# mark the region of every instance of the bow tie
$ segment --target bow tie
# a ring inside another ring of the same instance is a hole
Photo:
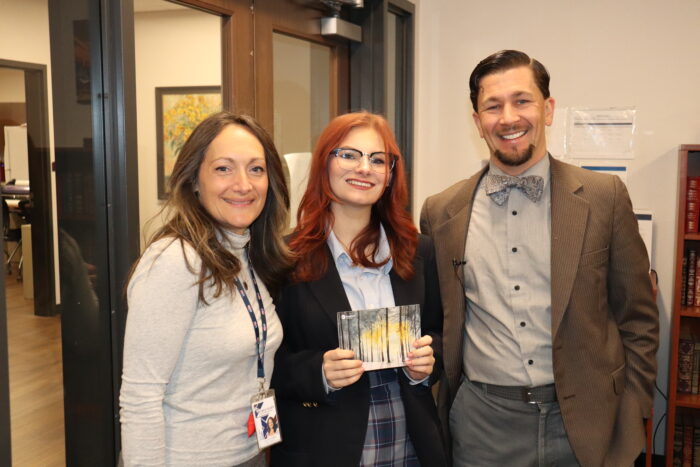
[[[514,187],[522,191],[525,196],[533,202],[537,202],[540,198],[543,191],[544,181],[542,177],[533,175],[522,177],[518,177],[488,173],[486,176],[485,183],[485,188],[486,192],[497,205],[501,206],[508,200],[510,189]]]

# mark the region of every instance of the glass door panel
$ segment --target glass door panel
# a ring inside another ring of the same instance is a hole
[[[167,196],[167,181],[180,148],[193,128],[207,115],[222,109],[222,21],[220,16],[162,0],[134,0],[135,69],[136,75],[138,158],[139,178],[139,207],[142,248],[149,237],[163,223],[158,214]]]
[[[296,211],[306,186],[311,153],[314,144],[320,133],[330,120],[331,110],[331,47],[276,32],[273,35],[273,96],[274,140],[280,155],[284,158],[289,174],[290,202],[291,208],[289,224],[293,227],[296,223]]]

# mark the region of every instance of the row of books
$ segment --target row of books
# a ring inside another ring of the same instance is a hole
[[[677,391],[681,393],[698,394],[700,387],[700,336],[681,335],[679,342],[678,365],[678,372]]]
[[[700,177],[688,177],[687,181],[686,204],[686,233],[697,233],[699,224],[700,212]]]
[[[700,265],[699,257],[695,249],[691,249],[686,251],[682,261],[681,301],[681,306],[700,306],[700,280],[696,280],[700,272],[698,269]]]
[[[676,423],[674,433],[673,456],[673,467],[700,467],[700,419],[687,414],[679,415],[676,418]]]

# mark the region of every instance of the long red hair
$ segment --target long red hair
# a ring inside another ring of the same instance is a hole
[[[331,190],[328,167],[332,150],[338,147],[352,129],[366,127],[374,129],[383,140],[386,153],[395,156],[395,165],[385,182],[385,188],[379,200],[373,205],[370,222],[350,244],[350,255],[353,263],[367,267],[379,267],[387,261],[378,263],[373,260],[380,240],[380,223],[385,229],[393,261],[393,269],[405,281],[414,275],[413,261],[418,241],[416,228],[407,209],[408,191],[403,159],[393,133],[384,117],[367,112],[345,114],[334,118],[320,135],[312,155],[308,184],[297,213],[297,225],[288,245],[298,259],[292,280],[299,282],[317,280],[326,272],[328,265],[326,242],[334,219],[330,207],[332,201],[340,202]]]

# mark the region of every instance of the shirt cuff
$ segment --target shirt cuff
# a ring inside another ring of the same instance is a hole
[[[340,390],[342,388],[334,388],[329,385],[326,378],[322,367],[321,369],[322,379],[324,387],[326,394],[329,394],[336,391]]]
[[[428,386],[428,382],[429,376],[427,376],[419,380],[412,379],[405,367],[401,368],[403,369],[404,373],[409,380],[409,384],[412,385],[416,385],[421,384],[424,386]],[[325,383],[325,378],[324,381]]]

